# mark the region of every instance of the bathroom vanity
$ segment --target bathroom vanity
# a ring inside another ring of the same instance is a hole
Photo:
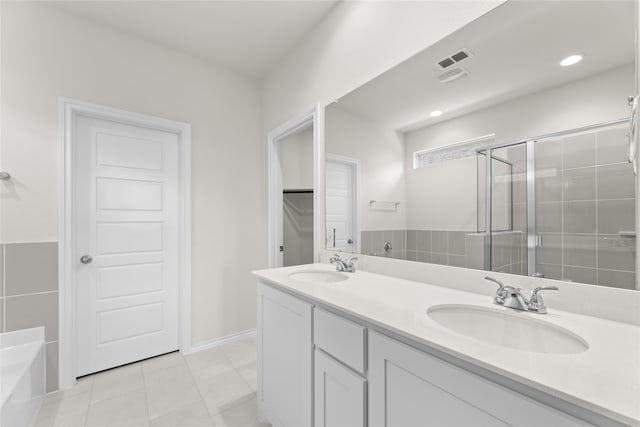
[[[552,309],[545,315],[516,311],[494,305],[488,296],[363,271],[340,273],[327,263],[258,271],[258,408],[261,417],[275,426],[529,426],[640,425],[640,361],[640,328],[633,325]]]

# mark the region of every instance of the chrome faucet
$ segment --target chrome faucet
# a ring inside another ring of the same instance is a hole
[[[358,260],[358,258],[356,257],[351,258],[347,261],[342,259],[338,254],[334,254],[329,260],[331,264],[336,264],[336,270],[346,272],[353,272],[352,273],[356,271],[353,261]]]
[[[555,286],[545,287],[536,287],[528,300],[522,292],[522,289],[507,285],[497,279],[488,276],[484,278],[499,285],[494,298],[494,304],[500,305],[518,310],[529,311],[541,314],[546,314],[547,312],[544,302],[540,293],[541,291],[550,290],[559,290],[559,288]]]

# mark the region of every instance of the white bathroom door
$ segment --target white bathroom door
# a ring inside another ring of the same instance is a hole
[[[75,200],[75,271],[78,363],[76,377],[176,350],[179,346],[179,170],[180,166],[179,136],[173,133],[101,119],[78,116],[75,128],[76,135],[74,184]]]
[[[354,225],[354,220],[356,216],[354,199],[355,195],[354,186],[354,166],[350,164],[339,161],[333,161],[327,157],[325,170],[326,178],[326,224],[327,230],[326,234],[327,238],[326,247],[330,250],[349,252],[357,251],[356,242],[358,236],[355,236],[356,228]]]

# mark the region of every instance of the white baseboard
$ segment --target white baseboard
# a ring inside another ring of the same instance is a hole
[[[251,337],[256,335],[256,330],[257,329],[253,328],[233,334],[218,338],[195,344],[191,346],[190,353],[194,353],[216,347],[246,338]]]

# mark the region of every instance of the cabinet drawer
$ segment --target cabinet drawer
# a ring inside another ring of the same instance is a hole
[[[360,325],[318,308],[314,308],[314,339],[315,345],[360,373],[364,373],[366,367],[365,358],[366,328]]]

